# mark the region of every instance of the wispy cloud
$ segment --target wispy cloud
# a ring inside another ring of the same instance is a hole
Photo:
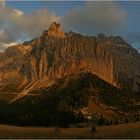
[[[16,45],[18,43],[16,42],[11,42],[9,43],[0,43],[0,47],[1,45],[0,50],[2,50],[8,48],[10,46]]]
[[[22,11],[18,9],[14,9],[10,7],[6,6],[4,1],[1,1],[0,4],[0,48],[7,48],[7,46],[13,43],[25,40],[32,38],[37,37],[42,33],[42,31],[48,28],[52,21],[58,21],[62,23],[65,30],[65,31],[72,30],[82,33],[86,34],[90,34],[107,33],[105,34],[116,33],[121,32],[125,23],[126,15],[126,14],[125,10],[120,7],[117,3],[118,2],[104,2],[99,1],[99,2],[95,1],[89,2],[87,1],[83,7],[77,7],[67,12],[67,14],[62,17],[59,17],[45,9],[41,9],[33,12],[34,13],[29,14],[25,13]]]
[[[6,4],[5,5],[5,0],[1,0],[0,2],[0,6],[5,6]]]
[[[30,14],[26,14],[22,11],[17,9],[13,9],[5,5],[4,1],[0,1],[0,48],[4,48],[4,45],[6,48],[8,44],[13,44],[13,42],[17,42],[32,38],[37,37],[40,35],[43,30],[48,28],[48,27],[52,21],[55,21],[59,18],[55,16],[55,15],[51,13],[46,9],[41,9],[34,12]]]
[[[119,6],[117,2],[113,1],[106,2],[108,1],[93,1],[91,2],[86,2],[85,6],[74,9],[67,13],[62,19],[62,23],[64,24],[65,28],[69,30],[70,29],[87,34],[97,34],[102,32],[107,33],[112,33],[116,32],[117,33],[121,31],[125,23],[126,17],[126,11]]]

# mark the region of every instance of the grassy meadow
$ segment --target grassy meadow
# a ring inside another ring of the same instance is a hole
[[[96,127],[97,131],[97,133],[90,133],[91,129],[90,127],[84,128],[57,128],[51,127],[47,128],[43,127],[23,127],[4,125],[0,125],[0,138],[140,138],[140,122],[137,122],[135,123],[121,124],[109,126],[100,126]]]

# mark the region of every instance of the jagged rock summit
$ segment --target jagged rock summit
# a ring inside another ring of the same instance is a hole
[[[140,92],[140,54],[130,45],[119,36],[115,37],[106,37],[105,35],[101,34],[96,37],[92,36],[88,37],[73,32],[71,33],[63,33],[60,23],[53,22],[50,26],[48,30],[44,31],[42,35],[38,38],[28,42],[26,42],[21,45],[17,46],[13,46],[7,49],[4,53],[0,54],[0,91],[7,93],[17,93],[22,95],[26,95],[32,90],[36,88],[40,88],[47,87],[55,83],[56,80],[60,78],[67,77],[72,74],[79,74],[82,72],[89,72],[96,75],[111,84],[128,92]]]
[[[50,38],[54,37],[55,38],[64,38],[65,36],[65,34],[62,30],[62,28],[60,24],[55,22],[53,22],[50,26],[48,30],[48,37]]]

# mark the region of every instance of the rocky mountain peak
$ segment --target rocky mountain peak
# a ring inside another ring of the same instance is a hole
[[[62,28],[60,24],[55,22],[53,22],[50,26],[48,30],[48,37],[52,38],[50,37],[59,38],[64,38],[65,36],[65,34],[62,30]]]
[[[9,84],[14,83],[14,87],[17,86],[16,90],[21,91],[19,92],[27,93],[35,88],[41,88],[47,87],[56,82],[56,80],[61,78],[66,77],[72,74],[78,74],[82,71],[91,73],[96,75],[102,79],[115,86],[122,89],[129,91],[140,92],[140,56],[138,52],[133,48],[122,38],[118,36],[116,37],[108,37],[104,34],[100,34],[96,37],[83,36],[83,35],[71,31],[68,33],[64,33],[60,24],[55,22],[53,22],[48,29],[44,31],[40,37],[30,41],[26,42],[22,45],[15,47],[10,48],[6,50],[4,54],[1,54],[0,59],[0,75],[2,75],[2,79],[0,84],[7,89],[5,85],[9,86]]]

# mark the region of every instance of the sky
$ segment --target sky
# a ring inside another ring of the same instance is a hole
[[[83,1],[85,0],[79,1],[36,1],[38,0],[30,1],[25,0],[23,1],[8,1],[0,0],[0,51],[4,50],[8,47],[24,41],[32,39],[40,36],[42,32],[50,26],[51,22],[55,21],[61,23],[63,28],[65,32],[72,30],[80,33],[86,35],[93,35],[95,36],[101,33],[103,33],[109,36],[113,35],[114,36],[121,36],[129,43],[140,52],[140,1]]]

